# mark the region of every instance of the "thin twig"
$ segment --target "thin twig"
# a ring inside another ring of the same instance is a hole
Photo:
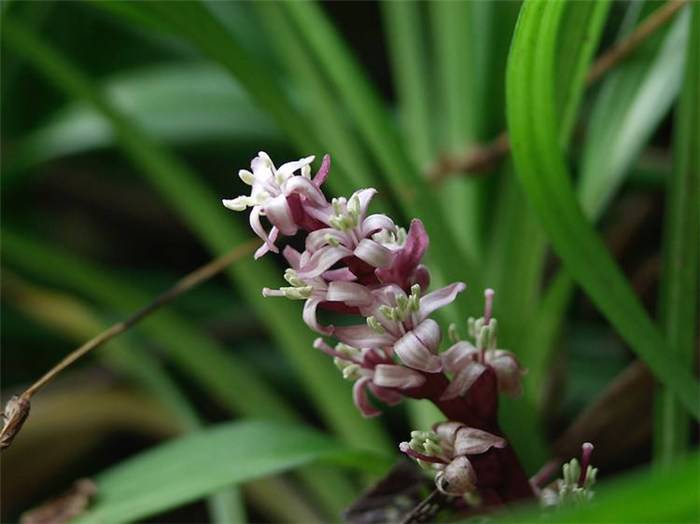
[[[646,39],[671,20],[676,13],[686,4],[688,0],[670,0],[649,15],[630,35],[604,52],[594,63],[589,70],[586,77],[586,86],[589,87],[600,79],[614,67],[633,53]],[[428,179],[437,184],[442,183],[445,179],[458,174],[474,176],[483,174],[491,170],[498,161],[510,152],[510,144],[507,132],[503,131],[497,138],[485,145],[472,150],[467,154],[441,157],[427,172]]]
[[[235,247],[227,253],[211,261],[188,274],[179,280],[170,288],[158,296],[150,303],[130,316],[126,320],[116,323],[83,344],[68,355],[35,382],[20,395],[12,398],[3,412],[4,423],[0,435],[0,449],[7,448],[21,428],[29,412],[31,399],[35,393],[52,381],[56,376],[73,363],[89,352],[101,346],[116,336],[124,332],[152,313],[181,295],[213,277],[235,262],[253,251],[257,241],[251,241]]]

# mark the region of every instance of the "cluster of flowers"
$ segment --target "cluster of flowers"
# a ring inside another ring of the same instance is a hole
[[[452,303],[467,286],[460,281],[428,293],[430,273],[421,262],[430,242],[421,220],[413,219],[407,232],[384,214],[367,213],[376,189],[360,189],[347,198],[327,199],[321,188],[330,173],[330,157],[326,154],[316,175],[311,175],[312,156],[276,167],[266,153],[261,152],[251,161],[251,170],[240,170],[239,177],[252,188],[250,194],[222,202],[228,208],[237,212],[250,208],[250,226],[263,242],[254,257],[278,251],[278,237],[305,234],[303,253],[287,245],[281,252],[290,266],[283,275],[289,286],[263,290],[264,297],[282,297],[305,301],[302,315],[306,324],[320,335],[336,339],[335,346],[318,337],[313,347],[331,355],[345,378],[354,381],[353,394],[355,404],[365,417],[381,414],[368,394],[390,406],[407,397],[432,400],[451,421],[437,426],[433,432],[415,432],[410,443],[402,443],[400,449],[434,472],[437,488],[449,495],[475,495],[477,487],[492,484],[495,499],[501,502],[534,496],[533,491],[512,449],[499,434],[497,412],[498,394],[519,395],[523,370],[513,353],[497,348],[497,321],[492,317],[493,291],[486,290],[484,316],[468,321],[468,332],[474,343],[460,339],[453,324],[447,332],[452,345],[441,353],[442,329],[432,316],[437,310]],[[351,316],[362,321],[344,326],[324,325],[317,316],[319,308]],[[262,216],[269,222],[269,230],[263,225]]]

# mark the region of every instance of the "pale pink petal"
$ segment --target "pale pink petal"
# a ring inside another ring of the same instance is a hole
[[[393,252],[380,244],[379,243],[369,239],[362,239],[354,251],[354,255],[371,266],[376,268],[389,266],[393,259]]]
[[[249,218],[249,222],[251,227],[256,234],[266,243],[270,251],[276,253],[279,251],[272,241],[268,236],[260,221],[261,206],[254,206],[251,211]]]
[[[333,332],[333,326],[322,326],[318,321],[316,313],[318,305],[320,304],[322,300],[318,298],[312,297],[305,301],[303,312],[303,320],[310,328],[319,333],[328,335]]]
[[[253,158],[251,162],[251,169],[254,173],[255,177],[261,179],[258,181],[264,181],[269,179],[273,177],[272,168],[273,165],[271,160],[267,153],[260,151],[257,157]]]
[[[441,330],[437,322],[431,319],[426,319],[417,326],[413,328],[413,332],[425,347],[433,353],[436,353],[441,340]]]
[[[399,357],[402,363],[412,368],[431,373],[436,373],[442,370],[442,365],[438,356],[429,350],[414,333],[410,331],[398,340],[394,345],[394,351]]]
[[[374,383],[380,386],[390,388],[409,389],[421,386],[426,380],[423,374],[415,370],[403,366],[386,364],[378,364],[374,370]]]
[[[292,247],[287,245],[283,250],[282,254],[289,264],[291,268],[296,270],[300,267],[301,253]]]
[[[324,195],[313,182],[306,178],[301,176],[293,176],[285,183],[284,190],[286,195],[296,193],[304,196],[317,206],[327,206],[328,203]]]
[[[356,381],[353,387],[353,399],[355,404],[358,408],[363,416],[368,418],[380,415],[382,413],[370,403],[366,390],[366,386],[370,379],[365,377],[363,377]]]
[[[442,422],[434,425],[433,429],[437,434],[441,440],[447,442],[452,448],[456,434],[456,433],[460,428],[464,427],[464,424],[458,422],[450,421]]]
[[[342,259],[352,255],[352,252],[346,248],[340,246],[336,247],[329,247],[323,248],[312,254],[308,262],[299,269],[299,277],[303,279],[313,278],[320,275],[331,268],[335,264]]]
[[[397,392],[387,388],[381,387],[370,381],[368,384],[369,389],[375,397],[385,404],[391,406],[395,405],[401,402],[402,398],[403,398],[401,394]]]
[[[284,164],[277,169],[277,173],[286,179],[293,175],[296,171],[300,170],[303,166],[310,165],[314,161],[315,157],[313,156],[309,156],[295,161],[288,162]]]
[[[436,476],[436,484],[439,490],[447,495],[458,496],[463,495],[468,492],[475,490],[475,485],[477,481],[476,473],[470,461],[465,456],[460,456],[455,459],[446,466],[445,469]]]
[[[357,197],[359,201],[360,205],[360,216],[365,216],[368,207],[372,199],[376,194],[377,190],[373,188],[367,188],[356,191],[351,197]]]
[[[347,239],[345,234],[342,232],[332,228],[322,228],[309,233],[305,241],[305,246],[308,251],[312,253],[320,249],[329,244],[328,239],[329,237],[336,240],[341,244],[345,244]]]
[[[316,187],[320,187],[325,181],[329,174],[330,169],[331,165],[331,156],[327,154],[322,158],[322,163],[318,171],[314,177],[312,181]]]
[[[269,200],[264,207],[266,215],[269,221],[280,230],[281,233],[287,236],[291,236],[297,233],[298,228],[292,216],[291,211],[287,202],[287,198],[283,195],[280,195]]]
[[[313,343],[313,347],[331,356],[350,362],[361,364],[361,361],[345,353],[342,353],[337,351],[329,345],[321,338],[317,338]]]
[[[334,281],[329,283],[326,299],[331,302],[343,302],[350,306],[366,306],[372,303],[374,298],[371,292],[366,286],[352,282]]]
[[[254,258],[257,259],[261,257],[271,250],[268,243],[264,243],[261,247],[257,249],[254,255]],[[278,237],[279,231],[277,227],[272,227],[269,237],[270,242],[274,244]]]
[[[364,219],[361,226],[361,233],[363,237],[367,237],[381,230],[385,229],[391,231],[395,230],[395,225],[392,219],[383,214],[373,214]]]
[[[487,352],[486,358],[488,363],[495,371],[497,376],[499,391],[512,397],[518,397],[522,392],[522,376],[524,372],[514,355],[510,352],[502,350],[491,350]]]
[[[329,282],[337,281],[350,282],[357,280],[357,278],[355,274],[347,268],[343,267],[338,269],[332,270],[327,271],[322,274],[323,279]]]
[[[426,318],[436,310],[453,302],[459,293],[466,289],[466,285],[461,282],[457,282],[432,292],[426,295],[420,299],[420,308],[416,315],[418,322]]]
[[[479,377],[487,368],[479,362],[473,362],[463,367],[453,378],[449,385],[442,394],[441,400],[448,400],[465,394]]]
[[[485,453],[492,447],[503,448],[507,445],[506,441],[500,437],[479,429],[467,427],[463,427],[457,431],[454,446],[454,451],[455,455],[473,455]]]
[[[361,323],[360,325],[336,327],[333,334],[337,339],[346,344],[359,348],[370,348],[377,347],[379,348],[390,345],[394,342],[395,338],[391,334],[386,332],[382,333],[378,333],[367,325]]]
[[[445,371],[452,373],[456,373],[465,365],[473,361],[475,356],[479,353],[478,349],[468,342],[464,341],[459,341],[444,352],[440,354]]]

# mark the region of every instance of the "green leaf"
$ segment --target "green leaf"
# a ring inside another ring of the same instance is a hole
[[[429,4],[431,17],[436,67],[433,74],[439,95],[437,113],[439,125],[441,153],[459,155],[473,148],[477,140],[477,133],[482,117],[476,97],[480,79],[477,75],[475,37],[476,25],[474,17],[475,2],[433,2]],[[481,211],[483,191],[483,182],[470,177],[452,176],[445,181],[440,192],[448,220],[461,246],[473,260],[477,260],[482,250],[481,225]]]
[[[668,472],[658,472],[643,470],[628,474],[623,477],[610,480],[599,480],[595,487],[595,498],[589,503],[559,510],[544,510],[540,508],[521,511],[495,519],[496,523],[546,522],[559,523],[625,523],[636,524],[641,522],[650,523],[680,523],[697,522],[700,518],[700,498],[698,490],[698,469],[700,465],[700,456],[697,452],[682,462],[676,462]]]
[[[334,172],[329,181],[335,191],[342,194],[350,194],[358,188],[375,185],[366,152],[353,131],[348,125],[349,119],[344,113],[338,110],[338,102],[318,67],[306,50],[299,36],[287,20],[282,6],[278,3],[263,2],[254,4],[260,19],[280,62],[286,66],[293,81],[297,84],[299,92],[307,109],[307,118],[315,128],[320,141],[326,150],[332,153]]]
[[[507,100],[509,128],[517,172],[530,201],[537,212],[553,246],[569,272],[580,284],[640,358],[645,361],[658,379],[674,391],[693,415],[700,418],[700,406],[697,402],[698,385],[686,367],[670,355],[664,338],[642,307],[602,242],[584,216],[578,204],[559,143],[559,130],[556,124],[555,72],[557,43],[563,12],[567,4],[528,1],[522,10],[510,55],[507,74]]]
[[[681,84],[689,22],[689,13],[684,9],[677,17],[668,31],[662,31],[647,42],[629,58],[622,63],[609,75],[597,96],[594,105],[581,160],[580,201],[586,216],[598,218],[622,183],[640,152],[664,117],[677,96]]]
[[[380,6],[390,54],[394,87],[397,93],[399,113],[401,119],[404,142],[409,144],[414,163],[422,169],[426,169],[435,159],[435,141],[430,103],[432,93],[428,82],[430,73],[428,68],[424,21],[423,5],[417,2],[381,2]]]
[[[102,95],[120,111],[151,135],[164,142],[177,145],[218,142],[257,143],[278,143],[284,140],[279,131],[267,115],[254,107],[248,96],[232,78],[218,68],[200,63],[184,63],[173,65],[158,65],[121,73],[101,83]],[[24,139],[13,156],[13,165],[7,168],[2,181],[7,179],[7,169],[15,171],[58,157],[114,145],[115,137],[109,121],[93,107],[83,102],[67,106],[41,127]]]
[[[697,214],[700,192],[700,3],[691,6],[692,16],[691,32],[687,41],[687,61],[681,99],[677,110],[674,131],[674,173],[668,179],[666,206],[660,305],[661,319],[670,349],[692,370],[696,349],[698,314],[698,277],[700,232]],[[666,466],[686,451],[690,442],[690,423],[682,407],[669,391],[662,391],[657,397],[655,447],[655,459]]]
[[[99,522],[103,524],[131,522],[149,517],[198,499],[227,485],[240,483],[281,472],[317,461],[332,463],[345,467],[378,473],[385,470],[392,463],[387,457],[349,449],[321,434],[302,427],[279,423],[249,421],[223,424],[172,441],[127,460],[95,477],[99,494],[95,504],[78,522]]]
[[[568,144],[573,130],[578,108],[585,88],[584,79],[593,55],[597,49],[602,33],[610,4],[609,0],[599,0],[592,2],[568,2],[562,15],[561,28],[559,32],[557,44],[556,79],[556,105],[560,121],[559,131],[562,144]]]

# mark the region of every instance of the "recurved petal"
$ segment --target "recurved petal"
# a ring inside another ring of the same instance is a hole
[[[396,227],[392,219],[383,214],[372,214],[366,218],[362,223],[361,232],[364,237],[367,237],[383,229],[393,231]]]
[[[465,456],[459,456],[451,462],[445,468],[436,478],[436,483],[439,490],[448,495],[458,496],[474,490],[477,479],[476,473],[470,461]]]
[[[360,242],[354,250],[354,255],[361,260],[376,268],[389,266],[393,259],[393,252],[376,241],[364,238]]]
[[[360,325],[335,327],[334,331],[334,336],[343,343],[359,348],[379,348],[392,345],[396,337],[387,332],[379,333],[365,324]]]
[[[380,386],[388,388],[410,389],[421,386],[425,381],[425,376],[421,373],[415,370],[403,366],[387,364],[380,364],[375,367],[374,379],[374,383]]]
[[[394,345],[394,351],[399,357],[402,363],[412,368],[423,371],[432,373],[436,373],[442,371],[442,364],[438,356],[434,353],[430,351],[416,335],[412,330],[400,338]]]
[[[391,406],[395,405],[401,402],[402,398],[403,398],[401,394],[393,390],[378,386],[377,384],[370,381],[368,384],[369,389],[375,397],[385,404]]]
[[[479,362],[473,362],[466,365],[455,375],[450,383],[441,396],[441,400],[448,400],[465,394],[479,377],[487,368]]]
[[[489,350],[486,354],[487,361],[496,373],[499,391],[512,397],[516,397],[520,395],[522,391],[522,376],[525,372],[521,367],[517,359],[511,352],[502,350]]]
[[[303,279],[308,279],[316,277],[328,270],[339,261],[344,258],[352,255],[351,251],[341,246],[336,247],[325,247],[312,254],[308,260],[299,270],[299,277]]]
[[[353,399],[355,404],[358,408],[363,416],[368,418],[380,415],[382,413],[370,403],[367,392],[366,386],[370,379],[365,377],[363,377],[356,381],[353,387]]]
[[[277,173],[285,179],[286,179],[293,175],[297,171],[301,169],[305,166],[310,165],[314,161],[315,157],[313,156],[309,156],[295,161],[288,162],[284,164],[277,169]]]
[[[249,222],[253,230],[266,244],[269,250],[275,253],[279,252],[278,248],[274,244],[274,239],[269,238],[260,221],[260,214],[261,210],[260,206],[254,206],[249,216]],[[259,255],[256,252],[256,258],[261,257],[264,252]]]
[[[330,244],[334,241],[343,245],[346,241],[346,237],[344,233],[332,228],[322,228],[309,233],[305,241],[305,246],[308,251],[312,253]]]
[[[331,334],[333,331],[333,326],[323,326],[318,322],[317,313],[317,308],[321,301],[321,299],[314,297],[306,299],[303,310],[303,320],[311,329],[319,333],[327,335]]]
[[[343,302],[350,306],[368,306],[373,302],[374,298],[370,290],[365,286],[354,282],[338,281],[329,282],[326,300],[333,302]]]
[[[453,345],[447,350],[440,355],[445,371],[452,373],[456,373],[465,365],[473,361],[478,352],[477,348],[467,341],[459,341]]]
[[[485,453],[492,447],[500,448],[504,448],[507,444],[503,438],[479,429],[467,427],[462,427],[457,432],[454,445],[454,455],[473,455]]]
[[[432,292],[426,295],[420,299],[420,308],[416,316],[420,320],[427,318],[432,312],[453,302],[458,294],[462,292],[467,286],[461,282],[457,282]]]
[[[321,207],[329,205],[326,198],[320,189],[309,179],[301,176],[295,176],[288,179],[284,187],[285,194],[297,193],[304,196],[316,205]]]
[[[283,195],[280,195],[269,200],[264,207],[266,216],[271,223],[278,228],[283,235],[291,236],[297,233],[298,228],[293,218],[291,211],[287,202],[287,198]]]

